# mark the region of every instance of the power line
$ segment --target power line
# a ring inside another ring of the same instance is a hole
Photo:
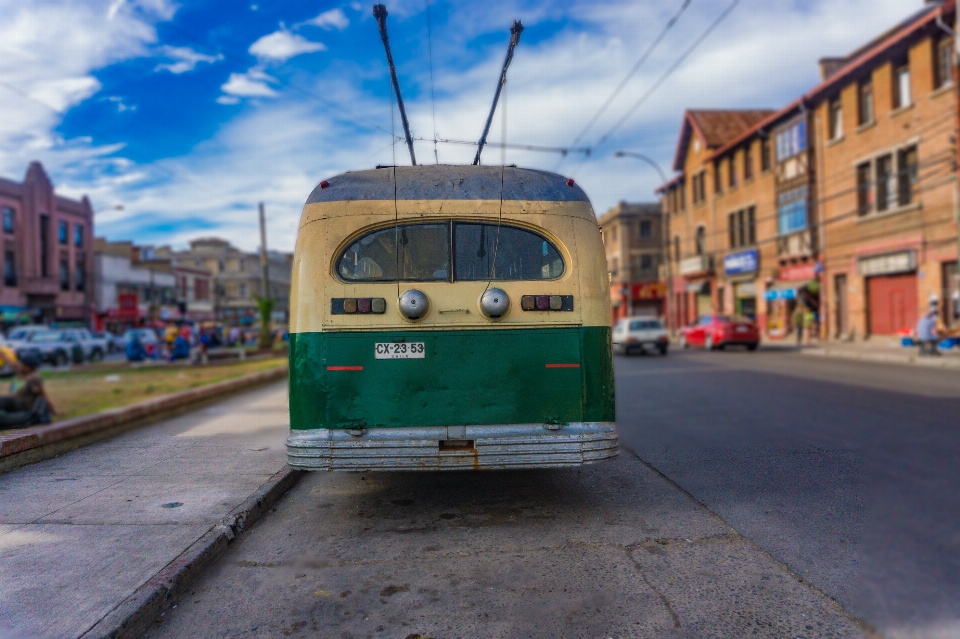
[[[484,146],[490,146],[509,149],[548,153],[558,153],[562,155],[573,154],[590,154],[590,149],[586,147],[556,147],[536,145],[516,144],[508,144],[500,142],[493,142],[487,141]],[[480,144],[476,141],[438,138],[433,139],[421,137],[416,137],[414,141],[431,142],[443,144],[474,146]]]
[[[739,4],[740,0],[734,0],[681,55],[651,87],[630,108],[613,127],[604,134],[594,146],[599,147],[641,106],[653,95],[656,91],[686,60],[699,46],[729,15]]]
[[[607,99],[597,112],[575,138],[570,146],[575,146],[604,113],[627,85],[630,80],[643,65],[655,49],[686,10],[690,4],[691,0],[685,0],[679,10],[668,21],[655,39],[648,47],[616,88]]]

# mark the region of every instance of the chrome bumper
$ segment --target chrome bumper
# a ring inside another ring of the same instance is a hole
[[[292,431],[287,440],[288,464],[294,468],[310,470],[452,470],[538,468],[576,466],[616,457],[618,453],[618,439],[613,422],[577,422],[558,427],[533,424],[365,429],[361,431],[330,429]]]

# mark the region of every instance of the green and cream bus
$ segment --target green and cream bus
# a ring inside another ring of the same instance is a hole
[[[319,183],[304,206],[295,250],[290,308],[290,435],[286,443],[291,467],[315,470],[376,470],[493,469],[574,466],[617,456],[607,267],[596,218],[585,192],[573,182],[553,173],[512,167],[431,165],[380,168],[343,174]]]

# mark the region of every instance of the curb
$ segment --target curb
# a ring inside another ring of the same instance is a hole
[[[837,349],[821,349],[799,350],[800,354],[809,356],[881,362],[938,368],[960,369],[960,359],[926,357],[922,358],[917,355],[901,355],[882,353],[857,352]]]
[[[82,639],[125,639],[141,636],[159,615],[168,609],[192,584],[197,577],[225,551],[236,537],[250,528],[294,486],[306,472],[286,467],[271,478],[234,510],[140,587],[79,638]]]
[[[165,395],[132,405],[46,425],[32,427],[6,435],[0,435],[0,473],[61,454],[130,429],[173,416],[194,408],[199,404],[245,389],[284,379],[287,375],[287,366],[272,370],[259,372],[176,393]]]

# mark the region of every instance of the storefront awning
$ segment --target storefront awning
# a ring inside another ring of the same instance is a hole
[[[804,281],[784,281],[776,282],[766,288],[765,299],[769,300],[782,299],[792,300],[797,298],[797,290],[804,288],[814,283],[819,284],[814,280],[808,280]]]

